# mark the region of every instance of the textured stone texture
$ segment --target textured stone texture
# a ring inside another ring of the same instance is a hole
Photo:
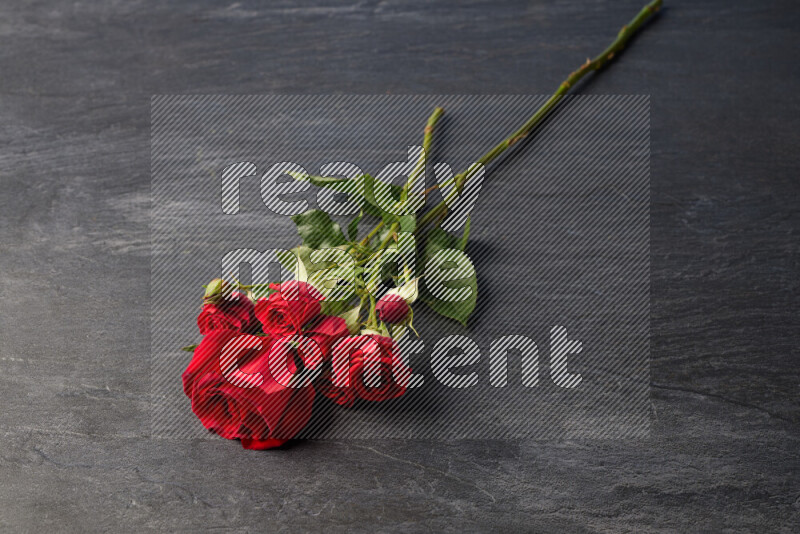
[[[797,530],[800,516],[798,365],[798,166],[800,70],[795,62],[800,14],[792,2],[671,1],[656,23],[605,74],[581,87],[584,93],[652,95],[652,436],[638,442],[304,442],[280,452],[253,453],[225,442],[149,439],[149,229],[149,100],[154,93],[542,93],[551,91],[573,67],[601,48],[640,7],[640,2],[497,3],[366,2],[309,7],[295,3],[131,2],[73,3],[49,1],[6,3],[0,8],[0,303],[0,504],[2,530],[179,530],[480,531],[505,529],[539,531]]]

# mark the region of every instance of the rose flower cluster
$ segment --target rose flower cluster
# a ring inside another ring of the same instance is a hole
[[[202,339],[182,377],[184,391],[191,402],[191,409],[208,430],[228,439],[239,439],[245,449],[266,449],[280,446],[299,433],[310,420],[315,397],[320,394],[341,406],[350,407],[359,399],[366,401],[382,401],[402,396],[411,371],[401,357],[395,341],[376,332],[351,330],[343,317],[322,314],[323,294],[310,284],[297,281],[269,285],[269,295],[256,300],[247,292],[233,289],[217,278],[207,286],[203,307],[197,320]],[[402,321],[409,306],[401,299],[389,295],[375,307],[384,320]]]

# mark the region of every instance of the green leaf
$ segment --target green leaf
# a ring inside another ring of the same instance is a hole
[[[398,218],[400,217],[385,211],[378,202],[375,193],[377,186],[377,181],[370,175],[366,174],[354,180],[346,179],[324,183],[311,182],[323,187],[354,195],[353,201],[361,205],[364,212],[372,216],[382,219],[387,216]],[[381,184],[386,186],[395,201],[399,201],[403,188],[393,184]],[[363,184],[358,184],[355,180],[363,180]],[[410,217],[415,219],[414,215]]]
[[[183,351],[190,352],[194,352],[195,350],[199,345],[200,344],[193,344],[191,345],[185,346],[180,349]]]
[[[384,213],[375,200],[373,189],[374,179],[369,175],[365,175],[360,179],[364,179],[364,194],[357,199],[356,200],[361,206],[364,212],[379,219],[382,219]]]
[[[306,282],[308,279],[308,265],[310,265],[309,255],[313,250],[305,246],[300,246],[288,251],[277,251],[276,255],[279,261],[286,270],[293,273],[296,280]]]
[[[436,226],[428,232],[426,239],[426,244],[423,256],[423,263],[427,265],[427,261],[435,255],[439,250],[451,248],[461,250],[460,243],[458,239],[443,230],[440,227]]]
[[[370,175],[366,174],[354,179],[305,175],[300,173],[288,173],[299,181],[309,181],[314,185],[334,190],[351,195],[351,200],[362,207],[363,212],[380,219],[392,218],[392,222],[400,222],[402,232],[413,232],[416,226],[416,215],[400,216],[387,212],[381,208],[375,196],[376,180]],[[388,187],[393,199],[399,202],[403,188],[393,184],[384,184]],[[348,226],[348,234],[352,236],[350,230]],[[363,184],[358,183],[363,179]]]
[[[325,315],[337,316],[343,313],[347,309],[348,303],[347,301],[336,301],[324,300],[320,303],[321,305],[321,313]]]
[[[366,174],[354,179],[329,177],[313,176],[306,175],[299,173],[288,173],[295,179],[301,181],[310,181],[313,185],[330,189],[351,195],[350,200],[362,206],[363,211],[377,218],[382,218],[382,212],[377,205],[374,198],[373,187],[374,178]],[[363,187],[358,181],[364,180]]]
[[[308,281],[322,293],[326,299],[335,301],[348,300],[353,296],[355,289],[355,272],[353,267],[334,267],[315,271]],[[342,281],[346,282],[346,285],[339,285]]]
[[[467,325],[467,320],[474,310],[477,302],[477,279],[475,275],[466,279],[446,283],[448,287],[456,288],[463,287],[469,287],[471,291],[470,297],[462,301],[456,302],[450,302],[437,299],[431,296],[422,299],[428,306],[441,315],[459,321],[465,328]]]
[[[343,312],[338,315],[340,317],[344,320],[351,335],[355,335],[359,333],[360,329],[360,324],[359,319],[361,308],[360,304],[350,310]]]
[[[298,181],[310,181],[313,185],[321,187],[329,187],[333,185],[348,181],[348,178],[332,177],[327,177],[304,174],[305,173],[298,173],[290,171],[286,173]]]
[[[314,185],[320,187],[328,187],[336,184],[340,184],[349,180],[346,178],[330,177],[310,176],[309,181]]]
[[[399,216],[389,213],[385,213],[383,217],[384,224],[388,229],[392,224],[399,223],[399,232],[408,232],[413,233],[416,228],[416,215],[409,215]]]
[[[400,224],[400,232],[406,232],[412,233],[416,230],[417,222],[416,215],[407,215],[398,217]]]
[[[392,219],[392,222],[400,222],[402,231],[414,231],[416,224],[416,214],[398,215],[386,211],[381,208],[376,198],[375,193],[377,181],[370,176],[365,175],[365,193],[366,199],[374,208],[380,212],[380,216],[385,222],[387,218]],[[387,187],[390,193],[391,199],[399,203],[403,192],[403,188],[393,184],[385,184],[381,182],[381,185]],[[409,196],[416,193],[408,192]]]
[[[470,277],[445,283],[446,287],[453,288],[470,287],[470,295],[466,300],[455,302],[444,301],[436,298],[425,288],[423,292],[422,300],[435,311],[443,316],[457,320],[466,327],[468,318],[475,309],[477,302],[477,278],[475,274]],[[441,250],[450,249],[463,250],[469,235],[469,219],[465,227],[464,237],[460,240],[446,232],[439,227],[435,227],[427,234],[427,240],[423,256],[423,268],[427,269],[428,261]]]
[[[362,210],[359,215],[352,220],[348,226],[348,236],[351,241],[356,241],[358,237],[358,225],[364,215],[364,211]]]
[[[313,249],[330,248],[346,244],[347,241],[338,223],[333,222],[327,213],[320,210],[310,210],[298,215],[291,217],[297,226],[298,233],[302,239],[304,245]]]
[[[375,194],[377,181],[369,175],[364,176],[365,209],[368,213],[381,219],[386,223],[400,222],[402,226],[409,227],[411,221],[416,224],[416,215],[399,216],[390,212],[385,211],[378,202]],[[388,188],[393,200],[399,201],[403,188],[393,184],[382,184]],[[405,229],[402,231],[414,231]],[[402,219],[405,219],[405,223],[403,223]]]

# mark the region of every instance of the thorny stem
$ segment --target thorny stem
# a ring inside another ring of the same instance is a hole
[[[554,94],[516,131],[493,148],[476,162],[485,166],[509,148],[527,136],[533,128],[539,125],[571,88],[592,70],[596,71],[602,68],[610,61],[623,49],[631,38],[651,16],[655,14],[662,5],[663,0],[654,0],[647,5],[626,25],[621,29],[616,38],[604,51],[592,60],[588,59],[583,65],[573,72],[569,76],[558,88]],[[420,229],[438,217],[446,215],[447,211],[446,201],[442,201],[420,219],[417,229]],[[454,179],[456,186],[450,194],[459,194],[464,184],[471,176],[467,170],[457,175]]]
[[[400,227],[398,223],[393,223],[383,240],[378,247],[373,253],[377,253],[382,251],[388,246],[391,241],[397,237],[396,233],[399,228]]]
[[[444,112],[444,108],[436,107],[429,118],[424,130],[423,143],[423,153],[410,175],[408,180],[403,188],[401,195],[401,200],[400,204],[407,201],[408,195],[415,181],[422,172],[424,176],[426,160],[432,143],[434,127]]]
[[[430,152],[433,136],[433,131],[436,124],[444,112],[443,108],[437,106],[429,118],[424,131],[423,145],[424,153],[427,156]]]
[[[376,301],[375,297],[371,294],[369,294],[369,298],[370,304],[369,313],[367,321],[367,326],[374,329],[377,328],[376,307]]]
[[[383,227],[384,223],[385,222],[381,221],[360,243],[362,246],[366,246],[372,238],[376,235],[379,230]]]
[[[425,127],[423,139],[423,153],[422,157],[412,172],[410,177],[403,189],[401,196],[401,202],[405,202],[408,196],[408,192],[420,171],[424,172],[426,159],[432,144],[434,127],[445,111],[440,107],[436,107],[430,116]],[[361,241],[361,245],[366,246],[369,242],[385,224],[383,220]],[[390,231],[389,236],[393,233]]]

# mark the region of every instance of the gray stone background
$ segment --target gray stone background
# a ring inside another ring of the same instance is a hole
[[[0,529],[7,531],[195,530],[275,531],[797,531],[800,518],[797,295],[798,275],[798,117],[800,13],[793,2],[670,1],[656,22],[604,74],[579,88],[586,94],[651,94],[652,266],[652,430],[650,439],[635,441],[392,441],[302,442],[282,451],[250,452],[223,440],[155,440],[149,438],[149,167],[149,102],[155,93],[547,93],[589,55],[599,52],[640,7],[640,2],[372,2],[300,5],[296,3],[78,2],[6,2],[0,8],[0,381]]]

